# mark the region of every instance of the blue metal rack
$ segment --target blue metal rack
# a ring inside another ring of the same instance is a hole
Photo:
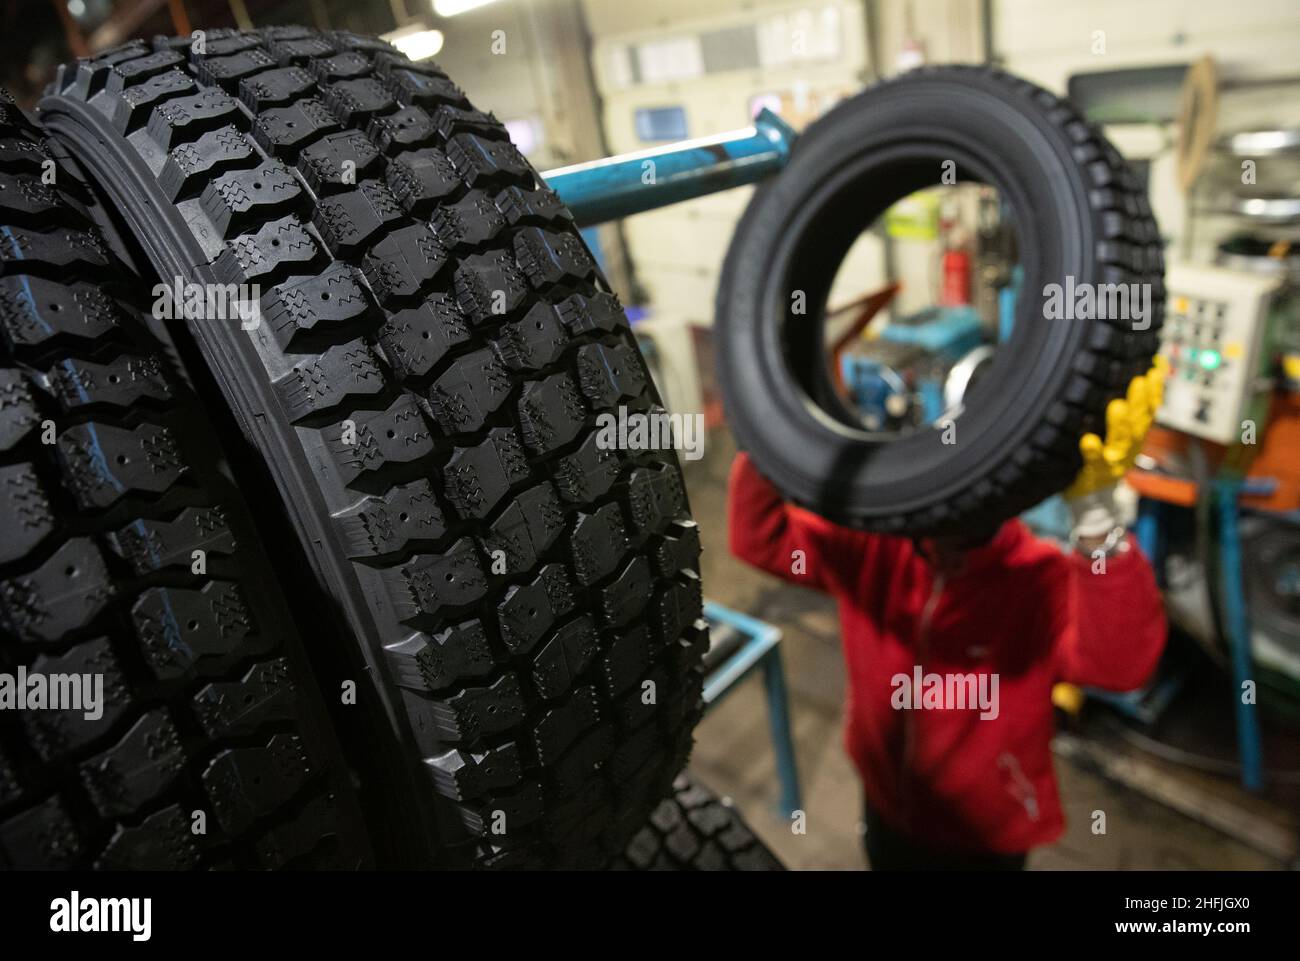
[[[573,214],[579,227],[597,224],[755,182],[777,173],[788,161],[797,136],[792,127],[765,107],[757,116],[752,127],[547,171],[542,175],[548,186],[557,193]]]
[[[762,669],[769,716],[770,733],[781,791],[778,808],[781,815],[786,817],[801,808],[801,796],[792,734],[784,669],[779,646],[782,634],[779,628],[713,602],[705,601],[704,614],[711,625],[727,625],[737,630],[745,639],[741,646],[709,673],[705,682],[703,696],[707,710],[712,708],[743,679],[756,669]]]

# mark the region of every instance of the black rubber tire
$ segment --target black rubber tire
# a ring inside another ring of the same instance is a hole
[[[494,866],[595,865],[617,855],[682,769],[700,707],[699,657],[706,644],[698,572],[699,540],[673,452],[599,450],[594,417],[619,405],[646,411],[659,404],[622,311],[560,202],[542,183],[494,117],[476,111],[446,76],[373,38],[288,27],[249,32],[211,31],[201,54],[185,39],[138,42],[64,69],[41,107],[42,117],[118,207],[161,276],[202,283],[261,283],[264,324],[250,336],[231,324],[190,324],[207,365],[268,466],[315,570],[323,604],[336,611],[366,696],[381,700],[389,724],[372,735],[401,745],[407,784],[395,770],[389,793],[413,792],[408,806],[421,815],[391,826],[415,863]],[[357,444],[342,441],[348,422],[356,424]]]
[[[778,858],[759,840],[730,803],[719,799],[685,772],[675,781],[673,796],[663,800],[651,815],[649,823],[636,834],[621,857],[612,866],[620,870],[748,871],[779,871],[785,869]]]
[[[39,710],[9,702],[0,714],[0,868],[358,867],[370,861],[360,814],[318,691],[240,494],[226,475],[216,434],[171,362],[172,350],[149,334],[140,312],[142,285],[92,222],[87,195],[69,166],[5,96],[0,103],[0,558],[0,669],[13,684],[20,670],[40,674],[97,674],[103,677],[102,717],[89,719],[77,708]]]
[[[1146,369],[1157,346],[1164,305],[1162,244],[1149,205],[1135,176],[1116,150],[1065,101],[1023,80],[983,67],[945,66],[921,69],[880,84],[838,105],[800,137],[788,168],[757,191],[741,220],[725,261],[717,301],[718,372],[731,427],[758,467],[791,500],[848,526],[898,533],[938,533],[976,526],[985,529],[1064,488],[1080,467],[1078,438],[1101,424],[1107,401],[1122,394],[1132,376]],[[822,317],[831,281],[852,240],[893,202],[917,189],[939,183],[945,161],[955,162],[957,178],[993,184],[1012,207],[1026,273],[1012,337],[971,390],[966,410],[953,421],[955,436],[935,428],[889,441],[851,425],[827,399]],[[1090,284],[1150,284],[1151,326],[1139,332],[1126,320],[1044,321],[1044,286],[1067,278]],[[807,315],[795,315],[794,291],[805,292]]]

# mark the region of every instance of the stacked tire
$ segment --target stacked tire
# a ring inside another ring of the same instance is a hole
[[[7,100],[0,104],[0,528],[0,671],[9,677],[98,676],[102,689],[78,709],[0,711],[0,864],[14,868],[356,867],[371,860],[350,780],[294,626],[243,498],[231,479],[215,429],[175,364],[171,349],[148,332],[143,286],[115,241],[92,224],[92,200],[65,157]]]
[[[160,323],[235,455],[237,479],[267,536],[270,563],[246,569],[256,587],[280,598],[311,644],[312,669],[332,708],[339,766],[354,771],[378,864],[440,867],[601,867],[622,852],[682,771],[701,706],[700,656],[707,643],[698,572],[699,539],[673,452],[603,449],[595,427],[597,415],[620,408],[652,414],[660,404],[623,312],[568,215],[491,115],[478,111],[437,67],[414,63],[374,38],[285,27],[132,43],[63,68],[39,107],[41,123],[84,170],[138,272],[170,288],[250,290],[254,316]],[[172,525],[190,524],[190,515],[163,511]],[[66,643],[62,624],[46,630]]]
[[[611,866],[619,870],[671,871],[784,871],[778,858],[757,837],[728,800],[720,798],[686,774],[675,780],[673,796],[660,802],[647,823],[633,838],[622,855]]]

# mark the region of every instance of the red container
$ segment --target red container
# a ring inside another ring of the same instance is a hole
[[[961,249],[949,249],[942,256],[942,282],[939,300],[940,306],[955,306],[968,305],[970,301],[971,277],[971,256]]]

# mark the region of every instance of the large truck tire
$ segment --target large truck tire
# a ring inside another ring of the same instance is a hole
[[[241,495],[231,480],[213,427],[174,364],[172,346],[151,336],[142,315],[141,280],[122,259],[119,245],[94,227],[87,195],[68,164],[5,96],[0,107],[0,591],[0,867],[138,869],[359,867],[370,861],[358,805],[304,653]]]
[[[476,109],[443,73],[373,38],[283,27],[134,43],[64,68],[40,107],[44,124],[82,163],[123,217],[160,276],[205,284],[260,284],[263,323],[250,333],[231,323],[189,323],[203,359],[268,469],[356,667],[360,698],[381,702],[388,723],[370,736],[399,747],[404,772],[390,775],[408,813],[392,828],[412,862],[452,866],[593,866],[618,855],[683,767],[700,707],[699,658],[706,641],[698,576],[699,534],[690,519],[679,465],[672,451],[602,449],[595,418],[620,407],[650,413],[659,403],[623,313],[563,206],[544,186],[495,118]]]
[[[1079,437],[1103,424],[1105,405],[1146,369],[1156,348],[1164,307],[1162,244],[1141,184],[1115,149],[1066,102],[1026,81],[983,67],[945,66],[917,70],[851,97],[811,125],[796,145],[788,167],[757,191],[738,226],[724,265],[717,301],[718,373],[731,426],[759,469],[791,500],[845,525],[894,533],[939,533],[989,525],[1015,514],[1065,487],[1080,467]],[[865,430],[829,390],[823,342],[826,299],[837,269],[853,241],[894,202],[918,189],[938,184],[948,170],[958,179],[995,185],[1012,211],[1025,273],[1011,338],[968,391],[959,417],[891,440]],[[1044,319],[1048,284],[1146,285],[1150,309],[1146,318]]]

